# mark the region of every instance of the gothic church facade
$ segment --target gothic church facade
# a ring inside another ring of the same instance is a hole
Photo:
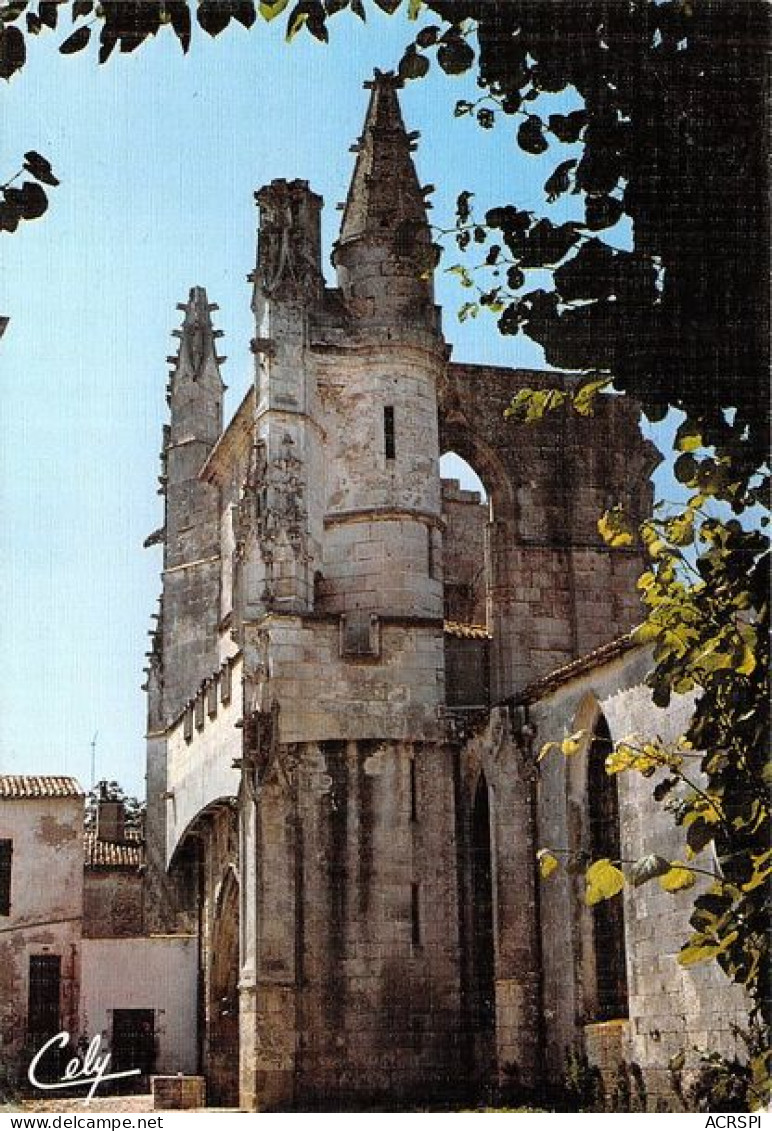
[[[624,938],[636,929],[620,915],[600,925],[578,920],[568,889],[543,896],[534,863],[543,825],[557,822],[556,836],[584,836],[572,814],[587,790],[562,779],[540,784],[533,754],[538,701],[589,670],[580,657],[622,665],[629,644],[612,645],[640,619],[634,584],[641,564],[633,551],[604,546],[596,519],[611,502],[623,502],[634,518],[649,506],[652,453],[638,433],[633,406],[610,398],[592,419],[556,415],[528,428],[515,428],[502,414],[518,387],[572,382],[562,375],[468,365],[451,359],[433,293],[434,248],[394,78],[376,73],[333,259],[337,285],[324,283],[320,229],[321,200],[303,181],[274,181],[256,194],[261,220],[253,285],[255,381],[226,427],[212,303],[195,287],[186,303],[169,385],[170,420],[162,449],[163,528],[149,539],[163,545],[162,593],[148,663],[147,929],[199,931],[199,1061],[212,1101],[273,1110],[445,1098],[497,1081],[534,1089],[560,1073],[561,1050],[595,1024],[598,1056],[620,1055],[633,1023]],[[487,501],[440,479],[439,458],[448,450],[468,460],[486,485]],[[599,809],[606,823],[620,820],[618,797]]]

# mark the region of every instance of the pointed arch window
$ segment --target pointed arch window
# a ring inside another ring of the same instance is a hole
[[[623,898],[621,894],[609,900],[604,900],[592,907],[592,932],[595,973],[595,1004],[593,1020],[602,1021],[627,1017],[629,1012],[626,960]],[[612,740],[605,716],[601,712],[596,722],[588,754],[587,807],[590,852],[593,860],[608,858],[615,862],[621,855],[620,815],[617,776],[606,773],[605,762],[612,748]]]

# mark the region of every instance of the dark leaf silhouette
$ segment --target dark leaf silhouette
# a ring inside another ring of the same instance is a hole
[[[0,78],[8,79],[23,66],[26,58],[26,49],[23,34],[18,28],[12,26],[0,28]]]
[[[537,155],[543,153],[549,148],[549,144],[544,136],[542,120],[536,115],[529,115],[520,125],[517,132],[517,140],[521,149],[530,154]]]
[[[29,151],[24,154],[24,169],[40,181],[51,186],[57,186],[60,182],[53,173],[50,163],[45,158],[35,151]]]
[[[87,46],[90,40],[91,30],[87,25],[79,28],[60,45],[59,52],[65,55],[76,53]]]

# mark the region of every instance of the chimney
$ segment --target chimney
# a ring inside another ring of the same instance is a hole
[[[97,839],[103,841],[120,842],[125,839],[125,808],[122,800],[111,799],[101,796],[97,804],[97,812],[96,833]]]

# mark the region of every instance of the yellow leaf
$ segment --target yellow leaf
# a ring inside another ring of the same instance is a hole
[[[541,876],[546,879],[550,877],[559,867],[559,861],[549,849],[541,849],[537,854],[538,863]]]
[[[549,741],[542,746],[538,756],[537,761],[540,761],[547,757],[553,749],[558,749],[558,743],[554,741]]]
[[[660,885],[665,891],[673,893],[690,888],[696,883],[696,876],[693,870],[680,861],[672,861],[670,870],[659,878]]]
[[[772,873],[772,866],[769,862],[772,855],[772,849],[759,855],[751,856],[754,868],[751,878],[746,884],[742,885],[743,892],[750,892],[761,886]]]
[[[605,760],[605,767],[607,774],[615,774],[623,772],[632,768],[634,762],[626,748],[620,748],[613,751]]]
[[[746,643],[744,643],[741,662],[737,667],[738,674],[749,675],[755,670],[757,662],[753,649]]]
[[[719,953],[721,948],[716,945],[705,944],[700,946],[695,945],[687,946],[679,952],[677,959],[680,965],[687,967],[713,958]]]
[[[566,756],[570,756],[576,754],[580,749],[582,741],[585,736],[585,730],[580,730],[562,741],[560,745],[561,753]]]
[[[735,942],[738,936],[738,931],[733,931],[723,939],[720,944],[702,943],[693,943],[684,947],[678,954],[677,959],[682,966],[690,966],[711,959],[724,952]]]
[[[585,899],[588,905],[593,905],[616,895],[624,888],[625,880],[624,873],[606,857],[593,863],[587,870],[585,875],[586,887]]]
[[[603,516],[598,520],[597,525],[598,530],[605,542],[612,547],[619,547],[633,544],[633,534],[620,507],[616,507],[605,512]]]

